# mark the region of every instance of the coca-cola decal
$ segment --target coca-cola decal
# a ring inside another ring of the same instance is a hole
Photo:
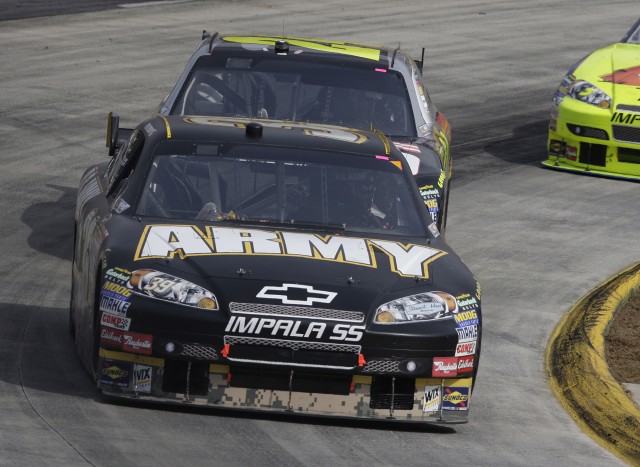
[[[458,361],[457,357],[436,357],[433,359],[432,376],[435,377],[453,377],[457,375]]]
[[[151,355],[152,351],[152,344],[153,336],[146,334],[131,332],[123,332],[123,339],[122,348],[124,351],[146,355]]]

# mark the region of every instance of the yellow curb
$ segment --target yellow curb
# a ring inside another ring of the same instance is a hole
[[[565,314],[552,333],[546,350],[545,361],[546,370],[552,390],[562,405],[584,431],[602,446],[630,464],[640,466],[640,410],[610,373],[605,356],[605,334],[609,323],[634,290],[640,288],[640,262],[604,282],[584,297]]]

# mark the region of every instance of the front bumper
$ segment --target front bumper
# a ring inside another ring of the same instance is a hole
[[[351,374],[343,372],[312,372],[304,368],[266,368],[259,365],[223,364],[202,360],[174,360],[100,349],[100,372],[97,376],[97,385],[105,395],[155,402],[195,405],[307,415],[445,424],[466,423],[468,415],[473,380],[472,376],[461,378],[415,378],[400,376]]]
[[[548,145],[548,159],[542,162],[544,166],[554,169],[586,173],[594,175],[632,180],[640,180],[640,107],[635,111],[617,112],[599,108],[565,97],[558,106],[553,109],[549,128]]]

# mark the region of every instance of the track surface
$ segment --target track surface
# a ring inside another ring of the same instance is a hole
[[[387,465],[617,465],[621,462],[582,433],[552,395],[544,371],[544,349],[554,326],[569,307],[601,281],[639,259],[638,213],[640,194],[639,184],[553,172],[538,167],[544,157],[550,98],[567,68],[588,52],[618,40],[639,14],[637,0],[603,2],[591,0],[541,1],[500,0],[441,2],[402,1],[314,2],[248,2],[199,2],[0,22],[0,208],[3,213],[0,236],[0,465]],[[123,125],[133,125],[153,112],[178,75],[204,28],[226,32],[281,33],[284,23],[286,34],[400,45],[415,55],[426,45],[425,76],[434,101],[451,121],[454,133],[454,174],[447,238],[483,284],[484,325],[482,361],[469,424],[451,430],[240,415],[210,411],[173,410],[112,404],[101,399],[78,363],[66,331],[74,200],[79,177],[87,166],[106,157],[104,134],[107,110],[119,111]],[[438,4],[432,11],[420,10],[428,3]]]

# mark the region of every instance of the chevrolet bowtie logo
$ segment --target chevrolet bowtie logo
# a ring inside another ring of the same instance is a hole
[[[281,300],[283,304],[294,305],[312,305],[316,302],[321,303],[330,303],[338,293],[319,290],[315,289],[311,286],[296,284],[285,284],[281,287],[273,286],[265,286],[257,295],[258,298],[274,299]]]

